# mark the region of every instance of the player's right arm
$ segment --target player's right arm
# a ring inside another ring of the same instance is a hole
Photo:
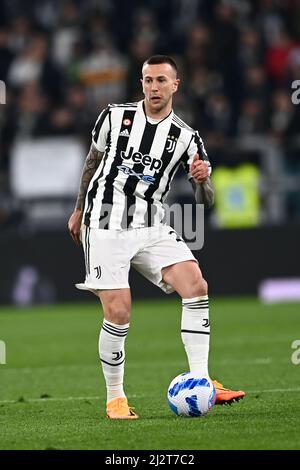
[[[80,245],[80,227],[81,227],[85,198],[89,184],[97,169],[103,157],[104,153],[99,151],[92,142],[90,149],[86,158],[81,177],[80,182],[79,190],[74,210],[68,222],[68,228],[71,236],[74,241],[77,245]]]
[[[80,229],[81,227],[85,200],[89,184],[97,169],[103,157],[106,145],[107,137],[111,126],[110,121],[109,107],[101,112],[96,122],[92,132],[92,143],[84,165],[80,181],[80,185],[78,195],[76,202],[75,208],[68,222],[68,228],[72,238],[77,245],[80,245]]]

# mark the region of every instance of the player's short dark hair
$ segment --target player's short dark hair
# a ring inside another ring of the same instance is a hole
[[[170,57],[165,55],[154,55],[149,58],[143,63],[143,67],[146,65],[162,64],[166,63],[170,65],[174,70],[177,76],[177,74],[178,70],[177,65],[174,60]]]

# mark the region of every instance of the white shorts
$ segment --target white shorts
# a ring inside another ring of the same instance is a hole
[[[76,284],[77,289],[89,290],[95,293],[95,290],[129,288],[128,275],[131,266],[146,278],[167,293],[171,293],[175,290],[162,280],[162,268],[180,262],[191,260],[197,261],[186,244],[172,227],[164,225],[154,227],[124,230],[107,230],[87,227],[83,225],[81,231],[81,239],[84,251],[86,271],[86,278],[84,284]]]

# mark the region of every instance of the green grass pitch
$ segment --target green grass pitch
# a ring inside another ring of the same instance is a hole
[[[273,306],[262,305],[255,299],[211,299],[211,335],[210,374],[226,386],[245,390],[248,394],[243,401],[228,407],[215,406],[210,414],[203,418],[179,418],[169,410],[166,398],[167,386],[174,376],[187,370],[187,363],[179,332],[181,312],[180,300],[172,298],[161,301],[135,301],[127,344],[126,390],[131,404],[140,416],[137,421],[110,421],[105,418],[105,390],[97,351],[98,333],[103,319],[96,298],[93,303],[17,309],[8,307],[0,308],[0,339],[6,343],[7,365],[0,365],[0,449],[109,449],[120,450],[165,449],[170,450],[219,449],[300,449],[300,366],[291,362],[293,340],[300,340],[300,304],[285,304]]]

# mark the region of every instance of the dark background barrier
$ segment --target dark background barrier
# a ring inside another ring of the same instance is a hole
[[[206,230],[204,248],[195,254],[199,260],[202,271],[209,284],[210,295],[247,295],[256,294],[260,281],[269,277],[291,277],[300,275],[299,254],[300,226],[291,226],[255,229],[251,230]],[[85,301],[91,299],[90,294],[76,290],[74,283],[84,281],[84,263],[81,249],[76,247],[67,233],[54,232],[22,235],[14,233],[0,234],[1,257],[0,270],[0,303],[4,304],[15,303],[21,305],[28,305],[32,303],[46,303],[70,301]],[[134,298],[151,298],[165,296],[161,291],[132,270],[130,280]]]

